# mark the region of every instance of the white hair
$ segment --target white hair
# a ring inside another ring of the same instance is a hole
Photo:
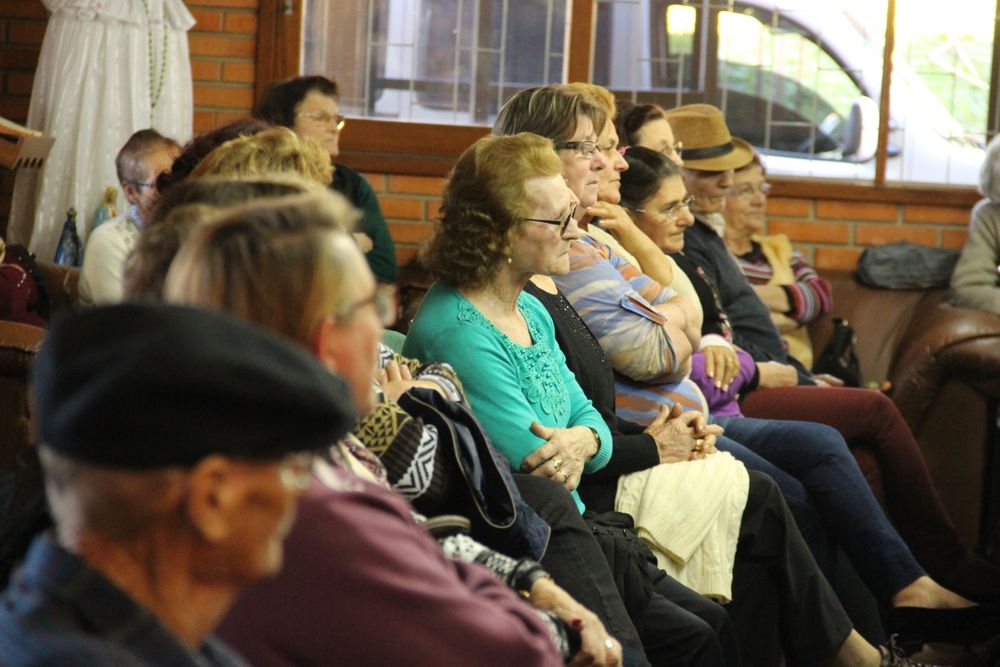
[[[987,145],[984,160],[980,169],[979,184],[980,192],[993,202],[1000,203],[1000,135],[996,135]]]

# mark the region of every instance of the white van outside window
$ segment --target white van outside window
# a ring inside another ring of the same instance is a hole
[[[734,134],[750,141],[765,154],[770,173],[871,182],[874,178],[879,116],[885,3],[875,0],[597,0],[591,79],[615,92],[617,96],[671,107],[701,101],[721,107]],[[503,102],[521,88],[563,81],[569,0],[305,0],[302,72],[326,72],[337,78],[342,90],[341,106],[347,114],[369,118],[458,125],[490,125]],[[943,184],[974,184],[982,160],[989,92],[988,75],[995,0],[953,0],[964,23],[953,26],[938,11],[921,23],[912,19],[928,12],[897,2],[897,42],[891,88],[887,180]],[[979,51],[969,51],[970,38],[957,36],[970,24],[987,27],[972,40]],[[928,32],[927,19],[953,30],[944,36]],[[961,124],[949,109],[961,110]]]

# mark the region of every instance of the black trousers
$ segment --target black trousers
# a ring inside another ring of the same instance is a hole
[[[654,595],[642,616],[634,625],[615,585],[616,579],[596,540],[565,489],[548,479],[515,473],[515,479],[525,501],[552,526],[552,535],[542,563],[557,583],[581,603],[600,617],[609,631],[621,641],[632,664],[648,664],[636,658],[637,648],[653,666],[739,666],[740,661],[735,632],[726,611],[720,606],[681,585],[650,564]],[[641,637],[636,630],[636,623],[642,628]]]
[[[823,664],[834,655],[852,630],[852,624],[833,590],[820,571],[800,533],[776,483],[763,473],[750,471],[749,496],[742,520],[734,570],[733,601],[725,607],[734,624],[744,664],[749,666],[772,667],[780,664],[782,650],[788,666]]]

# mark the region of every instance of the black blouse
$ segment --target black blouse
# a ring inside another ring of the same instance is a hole
[[[642,425],[618,418],[615,413],[615,377],[609,362],[598,342],[568,301],[560,294],[551,294],[529,282],[525,291],[539,299],[551,316],[555,325],[556,338],[566,358],[568,367],[574,374],[584,393],[588,396],[607,424],[613,435],[613,450],[610,462],[599,471],[586,475],[578,490],[588,509],[598,512],[613,511],[618,478],[622,475],[650,468],[659,463],[659,454],[653,438],[645,433]]]

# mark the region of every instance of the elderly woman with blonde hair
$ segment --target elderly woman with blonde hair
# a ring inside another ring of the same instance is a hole
[[[376,471],[349,461],[363,448],[350,436],[333,445],[313,470],[318,480],[303,498],[300,515],[286,542],[286,563],[280,575],[245,596],[222,623],[220,633],[258,665],[285,665],[289,651],[297,664],[326,664],[332,654],[345,663],[383,665],[407,663],[556,665],[561,657],[572,665],[620,665],[620,650],[596,617],[556,586],[532,560],[505,559],[462,536],[443,542],[445,553],[420,529],[410,507],[400,495],[389,490]],[[374,402],[371,379],[377,367],[381,319],[375,297],[378,287],[357,246],[345,231],[359,215],[344,198],[321,191],[261,200],[226,210],[191,232],[170,267],[164,289],[166,300],[222,310],[252,322],[307,348],[327,368],[345,378],[359,413],[370,412]],[[507,577],[499,580],[472,564],[481,553]],[[509,588],[525,591],[536,613]],[[453,642],[451,632],[463,637]]]
[[[308,179],[327,186],[333,181],[333,168],[326,153],[315,140],[301,136],[285,127],[273,127],[254,134],[241,136],[230,140],[213,149],[192,171],[190,177],[195,178],[208,175],[247,176],[268,173],[296,173]]]

